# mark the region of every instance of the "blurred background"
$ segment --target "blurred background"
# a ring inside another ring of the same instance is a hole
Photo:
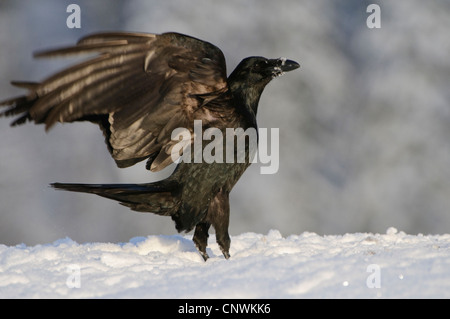
[[[344,234],[350,232],[368,232],[383,233],[391,226],[412,234],[449,233],[450,226],[450,0],[421,1],[417,0],[375,1],[381,7],[381,29],[368,29],[366,7],[374,1],[348,0],[296,0],[162,1],[135,0],[121,1],[1,0],[0,7],[0,100],[26,93],[9,85],[10,80],[41,80],[70,63],[67,59],[33,60],[32,51],[73,44],[84,35],[100,31],[181,32],[209,41],[221,48],[227,60],[229,74],[244,56],[288,57],[301,63],[300,69],[270,83],[261,97],[258,117],[259,127],[280,129],[280,164],[278,174],[261,176],[258,164],[252,165],[231,193],[230,235],[252,232],[266,233],[271,229],[277,229],[285,236],[309,231],[321,234]],[[59,124],[46,134],[42,126],[26,125],[10,129],[11,119],[1,118],[0,126],[0,244],[12,245],[23,243],[30,245],[47,243],[67,236],[80,243],[94,241],[127,242],[131,237],[153,234],[175,234],[176,230],[170,218],[133,212],[115,202],[95,196],[55,191],[47,186],[52,182],[113,183],[134,183],[154,181],[170,174],[156,175],[146,171],[142,165],[127,169],[118,169],[107,151],[99,128],[91,124]],[[67,6],[75,2],[81,6],[81,29],[70,29],[66,26]]]

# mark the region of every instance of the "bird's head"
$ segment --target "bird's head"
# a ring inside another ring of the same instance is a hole
[[[262,57],[248,57],[241,61],[228,78],[230,89],[234,96],[245,105],[253,110],[256,115],[259,99],[266,85],[273,79],[285,73],[299,68],[300,66],[297,62],[283,58],[273,59],[269,59]]]
[[[296,69],[301,66],[296,62],[285,58],[269,59],[262,57],[249,57],[242,60],[230,76],[233,81],[244,82],[251,85],[258,86],[262,85],[264,86],[274,78],[284,74],[285,73]]]

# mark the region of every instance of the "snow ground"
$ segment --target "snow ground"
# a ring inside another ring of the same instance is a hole
[[[322,236],[312,233],[282,237],[279,231],[273,230],[266,234],[246,233],[232,237],[231,260],[225,260],[211,235],[209,246],[210,259],[205,263],[197,252],[189,236],[153,236],[132,238],[128,243],[77,243],[68,238],[58,240],[51,244],[32,246],[20,245],[12,247],[0,245],[0,298],[446,298],[450,297],[450,235],[409,235],[390,227],[385,234],[356,233],[339,236]]]

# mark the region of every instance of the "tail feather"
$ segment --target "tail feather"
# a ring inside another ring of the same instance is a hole
[[[179,202],[177,194],[179,189],[178,184],[165,181],[142,184],[77,184],[55,183],[51,184],[52,188],[62,190],[95,194],[106,198],[118,201],[123,205],[139,212],[149,212],[161,215],[171,215],[178,210]]]

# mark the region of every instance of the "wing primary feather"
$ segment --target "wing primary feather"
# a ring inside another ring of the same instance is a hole
[[[38,82],[17,81],[11,81],[11,83],[12,85],[20,88],[24,88],[30,90],[30,91],[34,91],[39,87],[40,83]]]
[[[149,33],[144,33],[122,32],[107,32],[103,33],[98,33],[86,36],[80,39],[76,44],[88,44],[103,43],[116,40],[125,40],[129,43],[138,43],[147,42],[153,39],[156,39],[158,35]]]
[[[106,52],[115,51],[120,47],[124,48],[128,45],[126,40],[115,40],[117,41],[112,41],[105,44],[105,43],[86,44],[55,49],[45,50],[36,52],[32,55],[37,58],[51,57],[71,55],[92,53],[99,52]]]

